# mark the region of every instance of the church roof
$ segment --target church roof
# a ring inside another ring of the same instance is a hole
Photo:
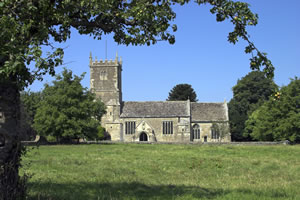
[[[121,117],[135,118],[140,117],[183,117],[187,117],[190,115],[189,110],[189,106],[187,101],[159,101],[137,102],[133,102],[129,101],[131,102],[123,102],[123,105]]]
[[[191,105],[191,120],[192,122],[199,121],[228,121],[227,108],[227,104],[225,103],[196,103],[192,102]]]

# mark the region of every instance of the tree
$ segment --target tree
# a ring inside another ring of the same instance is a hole
[[[18,167],[20,162],[19,121],[20,116],[19,107],[20,102],[19,93],[25,87],[29,85],[36,79],[40,80],[44,74],[55,75],[55,67],[62,64],[64,52],[62,48],[56,48],[55,43],[65,42],[71,35],[71,28],[78,30],[80,34],[92,35],[96,39],[101,39],[102,34],[113,33],[115,41],[119,44],[133,45],[154,44],[158,41],[167,41],[171,44],[175,42],[175,38],[171,31],[176,32],[177,26],[171,23],[176,16],[172,9],[171,5],[177,3],[184,5],[190,0],[172,0],[168,1],[158,0],[121,1],[117,0],[106,1],[100,0],[30,0],[2,0],[0,4],[0,96],[0,112],[2,116],[0,134],[1,141],[0,154],[0,181],[0,194],[7,199],[16,199],[18,180]],[[248,42],[244,52],[253,54],[250,64],[251,69],[259,69],[264,66],[263,71],[272,78],[274,68],[264,53],[259,51],[250,40],[246,30],[246,26],[256,26],[258,17],[253,14],[246,3],[229,0],[194,0],[198,4],[208,4],[212,6],[211,13],[216,14],[216,21],[223,21],[228,18],[234,26],[234,30],[228,34],[228,41],[234,44],[241,38]],[[31,71],[28,66],[33,61],[36,67]],[[43,45],[49,47],[49,52],[42,52]]]
[[[240,80],[238,80],[237,84],[233,88],[233,97],[229,103],[229,114],[230,124],[232,139],[236,141],[247,140],[252,139],[249,137],[244,137],[243,134],[246,120],[247,120],[249,115],[265,101],[269,99],[270,95],[272,95],[277,88],[273,80],[267,78],[263,72],[257,71],[252,71]]]
[[[75,75],[74,78],[71,71],[64,69],[61,75],[57,75],[55,81],[53,81],[53,85],[46,84],[43,93],[43,98],[38,107],[34,118],[34,122],[33,126],[38,133],[43,136],[52,136],[56,137],[58,142],[62,139],[77,139],[81,138],[96,139],[101,117],[105,112],[105,106],[99,99],[95,100],[95,94],[82,87],[80,81],[84,78],[84,74],[79,77]]]
[[[173,87],[173,88],[169,93],[169,95],[167,101],[173,101],[186,100],[190,99],[191,102],[195,102],[198,101],[197,98],[197,96],[194,90],[190,84],[177,84],[177,85]]]
[[[296,78],[291,80],[290,84],[281,88],[281,90],[273,94],[271,98],[250,115],[249,119],[246,122],[246,134],[248,134],[253,138],[257,140],[268,141],[279,141],[288,140],[294,142],[300,142],[300,79]]]
[[[42,97],[42,92],[33,92],[29,90],[30,91],[24,91],[20,93],[20,98],[23,105],[26,111],[27,116],[28,114],[30,124],[33,124],[33,120],[36,113],[36,111],[40,102],[41,102],[43,98]]]
[[[21,107],[21,123],[20,121],[22,131],[25,132],[22,134],[24,134],[23,138],[26,140],[29,140],[34,138],[35,135],[36,137],[36,133],[32,127],[35,114],[38,107],[39,103],[42,99],[42,93],[40,92],[33,92],[29,90],[30,91],[24,91],[20,93]]]

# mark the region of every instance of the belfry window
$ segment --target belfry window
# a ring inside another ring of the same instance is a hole
[[[193,127],[193,139],[200,139],[200,126],[197,124],[196,123]]]
[[[163,121],[163,134],[173,134],[173,121]]]
[[[107,80],[107,72],[105,71],[101,71],[100,74],[100,80]]]
[[[136,122],[135,121],[131,121],[129,122],[125,122],[125,134],[135,134]]]

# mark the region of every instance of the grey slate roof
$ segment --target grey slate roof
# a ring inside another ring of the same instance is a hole
[[[191,120],[192,122],[199,121],[228,121],[227,108],[227,104],[225,103],[193,103],[192,101],[191,106]]]
[[[188,102],[186,101],[150,101],[146,102],[123,102],[123,105],[121,117],[128,117],[132,118],[143,117],[180,117],[186,116],[186,117],[190,115],[189,110]]]

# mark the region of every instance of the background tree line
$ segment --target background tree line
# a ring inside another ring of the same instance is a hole
[[[249,141],[253,140],[268,141],[277,141],[288,140],[294,142],[299,142],[300,134],[300,81],[298,78],[292,79],[290,85],[279,88],[274,82],[273,79],[267,78],[263,72],[257,71],[252,71],[240,80],[239,79],[233,89],[233,97],[229,103],[230,132],[233,141]],[[101,116],[105,113],[105,107],[101,100],[95,98],[95,95],[81,85],[80,81],[84,78],[84,73],[80,76],[73,75],[71,71],[65,69],[62,73],[58,75],[51,85],[46,84],[44,90],[40,92],[21,92],[21,99],[24,106],[25,120],[32,128],[34,132],[51,140],[61,141],[65,141],[82,138],[89,139],[104,139],[104,130],[100,125]],[[169,94],[168,101],[186,100],[190,99],[193,103],[197,101],[197,95],[191,85],[187,84],[178,84],[170,90]],[[24,129],[28,132],[29,129]]]

